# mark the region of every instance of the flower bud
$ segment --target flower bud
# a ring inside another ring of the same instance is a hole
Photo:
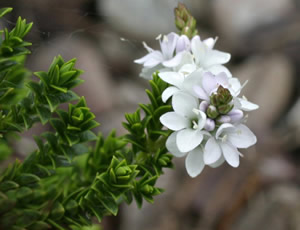
[[[209,105],[210,104],[206,101],[202,101],[200,104],[199,109],[203,112],[205,113]]]
[[[219,114],[215,106],[211,105],[207,108],[207,111],[206,112],[208,117],[214,119],[219,115]]]
[[[175,20],[175,24],[178,30],[182,30],[184,28],[185,24],[185,22],[178,16],[176,16]]]
[[[244,114],[242,110],[236,109],[231,110],[227,115],[230,116],[232,124],[233,123],[238,122],[242,119]]]
[[[187,26],[185,26],[182,31],[182,34],[187,36],[188,37],[192,37],[193,32],[191,28]]]
[[[217,122],[222,123],[229,123],[231,121],[230,117],[226,115],[224,115],[220,116],[217,120]]]
[[[213,131],[215,128],[215,124],[214,120],[213,120],[209,118],[206,120],[206,123],[204,127],[207,131]]]
[[[194,30],[196,27],[196,20],[192,17],[191,17],[187,24],[187,26],[191,28],[191,30]]]
[[[221,114],[225,115],[232,110],[233,106],[234,105],[224,104],[226,105],[221,105],[216,108],[218,108],[218,112]]]
[[[190,47],[190,42],[189,38],[185,35],[181,35],[177,41],[176,46],[176,53],[178,53],[182,51],[189,51]]]

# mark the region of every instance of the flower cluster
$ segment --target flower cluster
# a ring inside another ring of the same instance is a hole
[[[161,123],[166,127],[173,131],[166,141],[166,146],[170,153],[177,157],[181,157],[187,155],[185,163],[188,174],[192,177],[199,175],[203,169],[205,165],[216,167],[220,165],[225,161],[233,167],[239,166],[239,156],[243,155],[237,150],[240,148],[248,148],[256,143],[256,137],[248,127],[244,124],[246,120],[246,112],[258,109],[258,105],[250,102],[244,97],[239,96],[243,87],[238,79],[232,76],[231,72],[223,65],[229,62],[231,55],[228,53],[219,51],[214,48],[217,39],[211,38],[201,40],[200,35],[195,35],[190,38],[185,34],[178,35],[172,32],[165,36],[159,36],[158,39],[160,43],[161,51],[152,49],[144,43],[145,48],[150,52],[145,56],[134,61],[139,64],[143,64],[142,77],[150,79],[153,72],[159,71],[159,77],[170,85],[162,94],[162,101],[172,103],[173,111],[163,114],[160,118]]]

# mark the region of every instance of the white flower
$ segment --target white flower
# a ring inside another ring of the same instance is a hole
[[[166,88],[162,94],[162,98],[163,102],[165,102],[172,96],[176,93],[180,91],[183,91],[192,94],[197,95],[193,93],[193,86],[201,83],[202,73],[202,71],[194,71],[195,69],[193,65],[189,65],[187,64],[182,67],[179,71],[180,72],[165,72],[159,73],[159,77],[164,81],[171,85],[170,87]],[[189,73],[192,72],[191,74]]]
[[[239,157],[241,154],[238,150],[238,148],[247,148],[255,144],[257,140],[256,137],[248,127],[242,124],[239,124],[235,126],[231,124],[225,123],[220,126],[217,131],[215,137],[210,137],[205,145],[203,159],[204,159],[204,163],[210,165],[224,160],[222,158],[224,157],[228,164],[234,167],[239,167]]]
[[[169,138],[166,145],[169,151],[175,155],[182,155],[182,153],[186,153],[194,149],[201,144],[203,139],[203,135],[207,133],[206,131],[202,130],[204,128],[206,121],[206,114],[199,110],[199,102],[192,96],[182,92],[180,92],[173,96],[172,105],[175,112],[169,112],[161,116],[160,119],[161,123],[168,128],[175,131]],[[174,138],[176,138],[175,143],[175,147],[169,144],[174,142]],[[178,148],[179,152],[176,151]]]
[[[181,62],[184,51],[190,49],[190,40],[187,41],[185,37],[181,36],[180,37],[175,33],[171,32],[166,36],[160,37],[158,38],[160,43],[161,51],[154,50],[148,46],[144,42],[144,46],[149,53],[145,56],[141,58],[134,61],[134,62],[139,64],[143,64],[144,67],[142,71],[141,76],[151,80],[152,73],[157,70],[162,71],[166,68],[172,68],[178,66]]]
[[[203,41],[202,42],[199,36],[194,36],[191,42],[191,49],[193,56],[194,54],[195,64],[199,67],[197,68],[201,68],[206,71],[212,72],[213,74],[217,74],[221,72],[225,72],[230,78],[231,74],[227,68],[222,65],[226,63],[230,60],[231,56],[229,53],[222,52],[214,49],[213,48],[217,39],[209,38]]]

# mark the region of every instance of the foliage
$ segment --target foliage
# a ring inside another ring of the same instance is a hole
[[[92,218],[96,217],[100,222],[105,215],[117,215],[119,206],[124,201],[129,204],[134,200],[140,208],[144,200],[153,203],[153,197],[161,193],[162,189],[156,187],[155,182],[163,172],[163,168],[172,168],[172,157],[165,148],[165,142],[170,132],[164,129],[158,120],[160,116],[171,109],[169,105],[165,105],[161,99],[161,94],[167,86],[155,73],[150,83],[152,90],[145,90],[150,100],[150,104],[141,104],[139,109],[132,114],[125,115],[127,121],[122,124],[128,130],[128,134],[118,137],[114,130],[105,139],[101,133],[96,136],[92,129],[99,125],[95,120],[95,116],[90,110],[84,98],[77,95],[71,90],[83,82],[80,78],[82,71],[75,68],[76,58],[65,62],[61,56],[55,57],[48,71],[41,71],[33,74],[40,80],[33,80],[31,72],[24,67],[26,56],[31,53],[26,47],[32,44],[23,40],[32,27],[32,23],[26,23],[25,19],[19,18],[14,29],[10,31],[6,28],[0,32],[0,162],[13,152],[11,145],[11,138],[31,128],[35,123],[50,124],[53,130],[34,137],[38,148],[22,162],[17,159],[14,163],[8,166],[0,175],[0,229],[75,229],[98,229],[97,225],[92,227]],[[71,102],[78,102],[74,104],[69,104],[68,110],[60,109],[60,105]],[[0,17],[11,11],[11,8],[2,8],[0,12]]]

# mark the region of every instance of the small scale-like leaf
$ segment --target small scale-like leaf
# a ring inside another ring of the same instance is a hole
[[[102,196],[99,200],[104,207],[111,213],[115,216],[117,215],[118,211],[118,205],[111,196]]]
[[[7,7],[5,8],[1,8],[0,11],[0,18],[1,18],[6,14],[12,11],[13,9],[14,8]]]
[[[97,140],[97,137],[92,131],[88,130],[87,131],[80,133],[80,141],[81,143],[86,142],[94,141]]]
[[[47,107],[39,105],[37,105],[36,108],[36,110],[43,125],[47,123],[51,117],[51,113],[50,111]]]

